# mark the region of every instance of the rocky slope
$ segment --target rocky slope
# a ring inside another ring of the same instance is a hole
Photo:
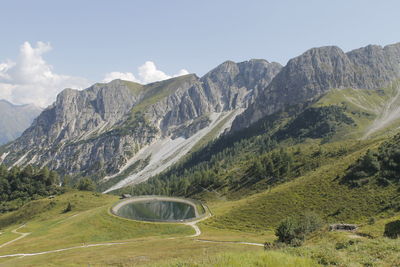
[[[371,89],[383,87],[393,80],[400,78],[400,43],[389,45],[384,47],[372,45],[349,52],[345,54],[339,47],[332,46],[310,49],[300,56],[290,60],[287,64],[268,86],[265,90],[262,91],[254,102],[245,112],[234,121],[232,128],[236,130],[250,125],[265,116],[281,110],[286,106],[295,104],[300,102],[311,101],[326,93],[329,89],[336,88],[352,88]]]
[[[105,84],[96,84],[85,90],[81,91],[66,89],[59,94],[54,104],[45,109],[32,125],[21,137],[3,149],[0,161],[8,165],[17,165],[24,166],[28,164],[45,165],[52,169],[75,176],[90,176],[97,180],[105,177],[109,179],[125,170],[124,174],[129,175],[133,165],[143,158],[157,158],[158,162],[168,159],[173,163],[191,149],[195,143],[212,131],[220,130],[229,127],[233,117],[250,104],[261,89],[266,87],[282,67],[277,63],[270,63],[264,60],[251,60],[240,63],[227,61],[200,78],[192,74],[146,85],[118,80]],[[159,144],[173,147],[170,153],[156,154],[166,148]]]
[[[21,135],[23,131],[29,127],[34,119],[39,115],[42,110],[40,108],[33,105],[14,105],[5,100],[0,100],[0,145],[7,143],[15,139]]]

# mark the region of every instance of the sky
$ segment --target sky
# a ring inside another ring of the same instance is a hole
[[[336,45],[346,51],[372,44],[384,45],[400,42],[400,15],[400,0],[332,0],[281,0],[277,1],[261,0],[204,0],[200,1],[188,0],[107,0],[34,0],[0,0],[0,97],[16,104],[32,103],[44,107],[52,103],[59,92],[65,88],[83,89],[96,82],[106,82],[116,78],[130,80],[141,83],[147,83],[193,72],[200,76],[227,60],[242,61],[257,57],[286,64],[288,60],[313,47]]]

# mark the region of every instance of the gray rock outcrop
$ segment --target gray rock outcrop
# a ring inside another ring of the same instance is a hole
[[[383,47],[372,45],[345,53],[339,47],[331,46],[310,49],[300,56],[290,60],[287,64],[265,89],[260,92],[255,100],[242,115],[238,116],[234,122],[232,128],[236,130],[247,127],[267,115],[269,115],[281,110],[286,106],[313,100],[325,93],[330,89],[335,88],[354,88],[371,89],[383,87],[393,80],[400,78],[400,43],[396,44]]]

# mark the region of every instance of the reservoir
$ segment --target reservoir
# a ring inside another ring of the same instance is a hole
[[[203,206],[186,199],[159,197],[142,197],[136,198],[128,199],[119,203],[111,209],[115,215],[129,219],[146,221],[161,222],[177,222],[189,220],[199,217],[199,213],[203,213]],[[201,206],[202,211],[198,212],[196,206]]]

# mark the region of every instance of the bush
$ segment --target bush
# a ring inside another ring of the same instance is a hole
[[[400,220],[397,220],[386,224],[385,227],[384,236],[391,238],[398,238],[400,235]]]
[[[296,217],[289,217],[283,220],[278,226],[275,233],[278,238],[278,242],[285,243],[294,246],[300,246],[305,239],[307,235],[321,228],[323,224],[322,219],[315,213],[308,212],[300,215]]]
[[[294,247],[299,247],[303,244],[304,240],[303,239],[295,238],[290,241],[290,245]]]
[[[72,206],[70,202],[68,202],[67,206],[63,212],[66,213],[71,211],[72,210]]]
[[[370,225],[374,225],[376,223],[376,219],[374,217],[370,217],[372,218],[369,218],[368,223]]]
[[[357,242],[352,240],[347,241],[349,242],[340,242],[336,243],[335,247],[337,251],[338,250],[345,249],[353,245],[358,242],[357,240]]]
[[[276,236],[278,237],[278,241],[283,243],[290,244],[291,241],[296,238],[296,231],[298,227],[298,223],[294,218],[290,217],[288,217],[280,223],[275,232]]]
[[[87,178],[83,178],[78,182],[77,189],[83,191],[94,191],[95,189],[95,185],[93,181],[91,179]]]

